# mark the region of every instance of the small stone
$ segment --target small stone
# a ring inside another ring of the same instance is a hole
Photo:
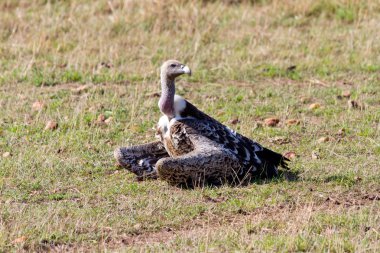
[[[233,118],[235,119],[230,120],[230,123],[234,125],[237,125],[235,124],[240,123],[240,120],[237,118]]]
[[[101,114],[100,114],[97,119],[97,122],[105,122],[106,118],[105,115]]]
[[[11,153],[9,152],[4,152],[2,155],[3,158],[6,158],[11,156]]]
[[[342,92],[342,97],[349,98],[350,98],[351,94],[352,93],[348,90],[346,90]]]
[[[113,120],[113,117],[110,117],[106,119],[105,118],[104,123],[109,124],[111,124]]]
[[[281,121],[277,118],[268,118],[264,120],[264,124],[267,126],[272,127],[274,127]]]
[[[317,103],[312,103],[314,104],[310,104],[309,107],[310,110],[314,110],[320,108],[321,106],[321,104]]]
[[[296,153],[292,151],[288,151],[290,152],[287,152],[283,155],[284,157],[289,159],[290,160],[294,160],[296,157]]]
[[[289,119],[286,121],[286,125],[288,126],[295,125],[299,125],[300,123],[300,121],[296,119]]]
[[[58,128],[58,124],[57,122],[53,120],[49,120],[46,124],[45,126],[45,130],[54,130]]]
[[[331,139],[327,136],[325,137],[323,137],[319,138],[317,142],[320,143],[324,143],[329,141]]]
[[[39,101],[35,101],[32,105],[32,109],[35,111],[40,111],[44,108],[45,104],[43,102]]]

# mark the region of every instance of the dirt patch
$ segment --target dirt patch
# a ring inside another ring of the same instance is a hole
[[[356,210],[380,200],[380,190],[373,192],[365,192],[361,194],[357,192],[349,192],[341,194],[332,194],[325,198],[313,202],[301,204],[290,203],[290,202],[274,206],[264,206],[248,212],[242,209],[237,210],[235,213],[231,213],[224,215],[219,215],[212,213],[204,213],[187,223],[178,228],[172,228],[166,227],[158,231],[152,232],[147,232],[142,229],[136,231],[132,234],[112,235],[106,236],[96,246],[99,250],[106,249],[115,249],[127,247],[150,245],[158,243],[170,244],[177,238],[195,238],[213,232],[235,229],[239,231],[243,229],[249,234],[283,233],[281,229],[259,225],[268,221],[287,224],[287,233],[296,233],[302,224],[306,224],[315,213],[322,212],[331,214],[354,208]],[[80,244],[60,244],[45,242],[40,242],[42,244],[32,247],[40,251],[75,252],[80,251],[86,252],[94,248],[94,245]],[[29,251],[28,246],[22,250]]]
[[[125,235],[115,238],[110,238],[105,242],[108,247],[122,247],[122,245],[132,246],[166,242],[164,243],[168,243],[178,237],[190,238],[202,234],[210,230],[220,230],[224,228],[231,227],[237,228],[245,226],[247,224],[257,224],[263,221],[276,221],[291,222],[299,224],[306,223],[314,213],[318,212],[331,213],[331,214],[347,210],[357,210],[363,207],[371,205],[380,200],[380,188],[370,192],[357,189],[348,191],[341,193],[333,193],[326,196],[319,196],[309,203],[298,203],[288,202],[273,206],[265,206],[258,208],[253,211],[247,211],[240,209],[235,213],[220,216],[212,213],[205,213],[199,216],[177,229],[167,228],[154,232],[148,232],[140,231],[133,235]],[[299,227],[290,225],[289,232],[296,232]],[[248,229],[248,233],[254,233],[258,231]],[[213,203],[218,201],[209,200]]]

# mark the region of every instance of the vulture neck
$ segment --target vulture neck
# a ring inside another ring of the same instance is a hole
[[[170,119],[174,118],[175,116],[174,100],[175,92],[175,80],[169,78],[165,75],[161,75],[161,96],[159,101],[159,105],[160,111],[164,114]]]

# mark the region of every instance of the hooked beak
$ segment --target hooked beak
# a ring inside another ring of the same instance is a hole
[[[191,70],[188,66],[184,65],[182,65],[181,68],[184,72],[186,74],[187,74],[191,76]]]

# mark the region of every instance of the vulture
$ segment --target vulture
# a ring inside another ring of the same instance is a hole
[[[169,60],[164,62],[160,69],[161,91],[161,96],[158,103],[162,116],[159,120],[156,129],[156,141],[145,144],[118,148],[113,152],[118,164],[133,173],[141,180],[149,178],[154,179],[162,179],[173,185],[189,187],[208,185],[219,185],[225,183],[241,184],[254,178],[261,177],[270,178],[278,175],[278,166],[288,169],[288,159],[277,153],[262,146],[256,142],[236,132],[200,110],[195,106],[180,96],[175,94],[175,79],[179,76],[185,74],[191,75],[190,68],[176,60]]]

